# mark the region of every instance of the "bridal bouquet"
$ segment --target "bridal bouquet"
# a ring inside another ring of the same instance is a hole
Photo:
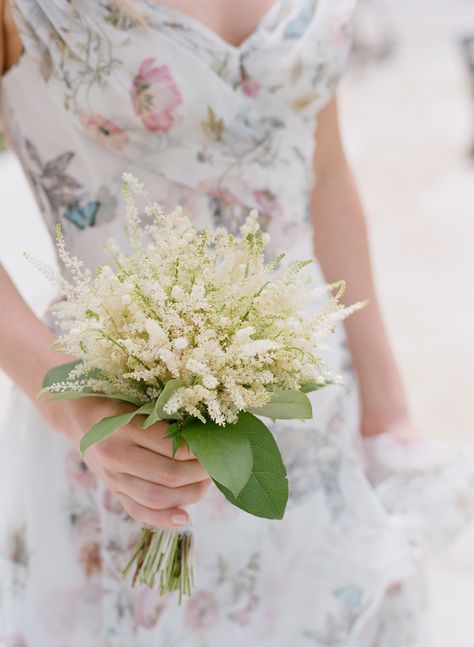
[[[127,210],[127,236],[131,248],[125,252],[112,240],[105,244],[113,266],[99,266],[93,276],[80,260],[67,252],[60,228],[57,237],[59,256],[72,275],[71,283],[59,275],[54,275],[65,299],[54,306],[54,312],[64,334],[54,343],[57,348],[80,359],[51,369],[45,377],[44,388],[53,398],[108,397],[134,404],[134,410],[99,420],[81,440],[82,453],[139,415],[145,416],[140,425],[143,431],[159,420],[169,421],[167,432],[175,452],[185,442],[229,501],[250,514],[272,519],[282,519],[288,496],[287,474],[273,435],[257,416],[279,419],[311,419],[313,410],[306,393],[337,382],[319,356],[323,340],[340,321],[362,305],[342,307],[343,283],[314,288],[305,270],[310,260],[282,265],[284,254],[267,263],[264,257],[267,235],[260,230],[256,211],[251,212],[236,238],[222,228],[198,230],[180,207],[167,214],[156,204],[150,202],[143,186],[132,175],[124,174],[123,189]],[[143,527],[141,539],[124,574],[133,569],[133,584],[159,585],[162,593],[177,589],[180,596],[191,593],[193,585],[192,530]],[[308,305],[326,291],[325,307],[308,312]],[[144,204],[141,214],[137,206],[137,195]]]

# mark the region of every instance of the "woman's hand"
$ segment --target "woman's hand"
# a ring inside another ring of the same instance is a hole
[[[165,423],[156,424],[145,431],[132,423],[117,431],[107,440],[91,447],[86,451],[85,461],[90,468],[119,499],[127,512],[138,521],[157,526],[179,526],[187,523],[187,513],[181,507],[203,498],[210,483],[209,477],[193,455],[182,448],[173,461],[170,440],[164,438]],[[50,427],[66,436],[78,447],[81,437],[101,418],[129,411],[130,405],[110,400],[92,397],[74,401],[68,400],[51,401],[44,397],[37,400],[44,376],[50,368],[75,358],[60,354],[51,348],[54,337],[46,325],[35,316],[22,299],[5,270],[0,265],[0,291],[3,307],[0,311],[0,366],[34,403]]]
[[[450,458],[455,450],[451,449],[444,443],[423,435],[417,428],[409,416],[405,415],[393,420],[387,425],[378,427],[378,432],[367,434],[359,441],[360,457],[369,480],[375,485],[392,478],[399,478],[436,469],[445,464]]]
[[[116,431],[107,439],[90,447],[85,454],[84,459],[89,468],[98,476],[118,499],[130,516],[138,521],[154,526],[174,527],[188,524],[188,513],[181,507],[197,502],[204,496],[211,482],[209,476],[188,448],[180,447],[173,460],[171,440],[164,437],[168,423],[158,422],[144,431],[132,422]],[[101,418],[130,411],[130,405],[100,398],[83,398],[76,401],[59,401],[47,403],[43,408],[43,412],[51,407],[48,421],[51,426],[68,437],[77,446],[85,433]]]
[[[378,418],[372,415],[367,415],[362,410],[361,427],[361,435],[368,438],[382,434],[389,434],[396,440],[401,443],[410,443],[411,441],[419,439],[423,437],[417,428],[408,411],[398,413],[391,416],[387,415],[382,415]]]

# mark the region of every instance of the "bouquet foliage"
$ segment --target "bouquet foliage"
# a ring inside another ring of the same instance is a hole
[[[313,411],[306,393],[341,381],[331,374],[320,356],[324,341],[338,322],[362,305],[345,307],[340,303],[345,283],[314,287],[306,269],[311,260],[283,264],[284,253],[267,263],[264,252],[269,238],[259,227],[257,213],[252,211],[235,237],[222,228],[197,230],[188,214],[178,207],[169,214],[149,200],[143,186],[132,175],[124,174],[123,191],[127,209],[128,250],[121,249],[112,239],[104,245],[111,258],[111,266],[99,266],[94,274],[66,250],[60,228],[57,236],[59,256],[73,278],[69,281],[41,266],[59,287],[65,299],[54,305],[55,316],[64,333],[54,342],[57,349],[80,358],[49,370],[43,388],[55,398],[104,397],[125,401],[135,406],[131,411],[99,420],[81,440],[82,453],[140,414],[142,432],[159,420],[169,421],[167,436],[172,440],[174,453],[185,442],[229,501],[250,514],[272,519],[282,519],[288,496],[287,472],[272,434],[258,416],[279,419],[310,419]],[[193,586],[192,530],[144,528],[139,545],[124,572],[134,569],[133,581],[160,587],[162,592],[179,589],[180,595],[190,594]],[[308,307],[326,292],[328,296],[320,309]],[[139,212],[137,198],[144,204]]]

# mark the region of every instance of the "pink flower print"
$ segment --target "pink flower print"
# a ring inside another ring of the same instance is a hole
[[[346,12],[343,16],[339,16],[331,21],[330,26],[336,45],[344,52],[344,48],[348,46],[350,41],[351,31],[350,31],[353,12]]]
[[[248,73],[244,65],[242,65],[240,69],[241,80],[240,85],[241,91],[246,95],[252,98],[256,98],[259,94],[261,90],[262,86],[257,80],[251,78]]]
[[[137,593],[136,602],[136,617],[138,625],[147,628],[152,628],[156,626],[166,606],[165,598],[161,596],[159,592],[146,587],[142,587]]]
[[[248,625],[252,618],[253,612],[257,609],[259,602],[258,596],[253,592],[249,597],[248,602],[245,608],[239,611],[232,612],[229,616],[230,619],[242,626]]]
[[[6,637],[6,641],[4,647],[28,647],[25,639],[22,634],[16,633],[10,635]]]
[[[97,485],[97,480],[95,475],[87,466],[81,458],[80,454],[75,449],[71,449],[67,454],[66,459],[66,469],[69,481],[74,484],[94,489]]]
[[[82,123],[89,132],[100,142],[116,151],[122,150],[127,144],[129,140],[128,136],[125,130],[114,122],[99,114],[90,114],[79,110],[78,115]]]
[[[197,188],[200,191],[217,200],[219,200],[225,203],[236,203],[239,201],[237,195],[226,187],[220,187],[217,180],[212,179],[208,181],[204,180],[198,183]]]
[[[219,613],[217,602],[215,597],[211,592],[202,590],[194,593],[187,603],[185,610],[185,623],[194,630],[199,631],[206,631],[216,623]]]
[[[160,204],[164,209],[166,211],[172,211],[175,206],[178,205],[182,206],[184,210],[189,211],[192,215],[193,221],[199,218],[199,207],[201,203],[202,197],[199,193],[192,189],[176,183],[170,183],[170,187],[166,187],[166,192],[160,198]]]
[[[90,578],[96,573],[100,573],[102,564],[101,560],[100,539],[100,520],[99,516],[93,513],[84,513],[76,516],[73,522],[71,539],[77,556],[78,563],[82,569],[86,578]]]
[[[386,591],[387,595],[393,595],[393,596],[397,595],[401,593],[403,588],[403,583],[400,581],[396,580],[396,581],[391,582],[387,587]]]
[[[167,66],[155,66],[154,58],[147,58],[142,62],[138,74],[134,77],[131,92],[132,103],[135,114],[140,117],[145,127],[150,131],[169,132],[174,122],[174,113],[177,107],[182,104],[182,98],[179,90]]]
[[[211,177],[198,183],[196,188],[200,192],[220,202],[225,205],[235,205],[241,208],[242,203],[251,198],[252,192],[248,185],[240,178],[236,176],[227,177],[224,185],[221,177]]]
[[[286,212],[275,194],[270,189],[258,189],[253,191],[253,198],[255,205],[259,212],[259,220],[263,230],[268,232],[271,237],[271,243],[270,250],[272,254],[278,249],[288,247],[288,240],[300,235],[302,228],[298,229],[298,224],[295,219],[295,215],[290,213]]]
[[[256,204],[259,210],[265,214],[268,214],[272,216],[280,216],[282,213],[282,209],[275,196],[270,190],[264,189],[262,190],[255,190],[253,193]]]
[[[40,616],[43,622],[46,635],[57,640],[66,640],[72,637],[80,617],[79,607],[80,601],[80,595],[76,589],[56,589],[49,592],[49,594],[41,601],[39,610]]]
[[[215,520],[224,522],[232,519],[239,515],[239,510],[228,502],[224,495],[217,489],[219,488],[213,486],[209,490],[205,498],[206,503],[209,503],[210,508],[209,513],[209,518]]]
[[[97,585],[86,584],[80,588],[60,589],[54,589],[49,591],[39,604],[39,616],[43,623],[46,635],[58,641],[67,641],[74,637],[81,618],[87,617],[87,622],[92,631],[100,631],[101,609],[99,603],[105,591]]]
[[[102,564],[100,545],[98,542],[93,541],[91,542],[85,543],[80,547],[79,556],[79,562],[87,579],[89,578],[95,573],[100,573]]]
[[[110,490],[105,489],[103,493],[102,502],[104,509],[108,512],[125,517],[128,516],[122,505],[118,499],[112,494]]]
[[[71,520],[72,524],[72,533],[73,540],[77,542],[76,545],[95,540],[97,540],[100,535],[100,515],[93,510],[88,510],[86,511],[82,511],[74,515]]]
[[[260,93],[262,86],[257,80],[247,79],[242,82],[241,87],[243,93],[247,96],[252,98],[256,98]]]

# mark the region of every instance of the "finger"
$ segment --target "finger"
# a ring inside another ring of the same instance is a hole
[[[135,501],[127,495],[123,493],[116,493],[115,495],[119,500],[128,514],[138,522],[157,527],[178,527],[187,525],[189,522],[189,515],[184,509],[177,507],[164,510],[154,510],[140,504]]]
[[[190,484],[209,479],[209,475],[197,460],[177,461],[145,448],[137,445],[133,446],[115,462],[110,466],[115,469],[109,471],[124,473],[171,488],[178,488]]]
[[[133,424],[129,425],[130,429],[129,433],[131,438],[136,444],[168,457],[173,457],[173,447],[171,438],[164,438],[169,424],[161,421],[152,425],[147,430],[141,430],[138,426]],[[184,441],[183,444],[177,451],[174,458],[180,461],[195,460],[196,458]]]
[[[115,491],[125,494],[141,505],[156,510],[164,510],[170,508],[184,506],[195,503],[201,499],[207,491],[211,482],[210,479],[176,488],[170,488],[126,474],[122,474],[117,477],[114,487]]]

